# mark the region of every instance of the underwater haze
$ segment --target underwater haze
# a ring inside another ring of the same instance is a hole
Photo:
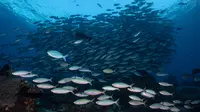
[[[200,0],[0,0],[0,48],[1,52],[0,61],[0,112],[101,112],[130,112],[134,111],[149,112],[163,112],[167,111],[176,112],[197,112],[200,108],[200,55],[199,51],[200,35],[198,32],[200,28]]]

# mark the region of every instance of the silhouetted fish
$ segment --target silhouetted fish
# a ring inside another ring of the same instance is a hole
[[[176,30],[182,30],[184,28],[176,28]]]
[[[177,4],[179,5],[187,5],[187,3],[181,2],[179,3]]]
[[[98,2],[97,4],[101,9],[102,7]]]
[[[91,39],[91,37],[90,37],[85,34],[81,32],[75,32],[75,36],[81,38],[86,39],[90,41]]]
[[[194,69],[192,70],[192,74],[195,74],[200,73],[200,69],[198,68],[199,69]]]

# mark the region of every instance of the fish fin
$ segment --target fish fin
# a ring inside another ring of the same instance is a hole
[[[90,102],[92,102],[96,99],[94,97]]]
[[[107,94],[105,94],[106,90],[105,90],[101,93],[105,95]]]
[[[92,81],[91,81],[89,83],[92,87]]]
[[[119,107],[120,107],[118,103],[119,99],[118,98],[115,102],[115,104]]]
[[[51,82],[52,82],[53,77],[48,80]]]
[[[121,91],[119,90],[121,89],[117,88],[118,91]]]
[[[132,88],[132,86],[136,83],[132,83],[129,87]]]
[[[75,94],[74,91],[75,90],[69,90],[70,93]]]
[[[113,99],[113,94],[109,97],[112,99]]]
[[[144,102],[144,106],[148,106],[146,104],[147,100],[145,101]]]
[[[74,95],[75,93],[73,91],[69,91]]]
[[[143,91],[146,91],[146,85],[145,88],[144,87]]]
[[[172,93],[173,98],[175,94],[175,93],[176,92]]]
[[[64,56],[63,57],[63,58],[66,63],[68,55],[68,54]]]
[[[58,84],[56,85],[54,86],[56,87],[60,85]]]

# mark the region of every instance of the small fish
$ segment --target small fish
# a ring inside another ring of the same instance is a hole
[[[72,86],[63,86],[62,88],[73,91],[76,90],[78,89]]]
[[[72,90],[70,90],[63,88],[55,88],[51,90],[52,93],[59,94],[66,94],[70,92],[74,94]]]
[[[171,84],[164,82],[159,82],[159,85],[164,86],[173,86],[173,84]]]
[[[88,95],[94,96],[98,95],[103,94],[106,92],[95,89],[87,89],[89,90],[85,90],[84,93]]]
[[[102,95],[100,96],[96,99],[101,100],[106,100],[110,98],[113,99],[113,97],[108,95]]]
[[[135,37],[139,36],[141,32],[141,31],[137,33],[133,36]]]
[[[141,92],[141,95],[147,98],[152,98],[156,97],[152,94],[145,91]]]
[[[190,103],[194,105],[200,104],[200,100],[195,100]]]
[[[143,77],[142,74],[136,71],[134,73],[136,76]]]
[[[173,93],[170,93],[166,91],[159,91],[159,93],[165,96],[173,96]]]
[[[194,81],[199,82],[200,80],[200,76],[195,76],[194,79]]]
[[[80,97],[87,97],[88,95],[83,92],[79,92],[81,93],[76,93],[75,96]]]
[[[160,109],[161,106],[163,106],[159,103],[153,103],[155,104],[151,104],[149,107],[152,109]]]
[[[187,100],[183,103],[186,104],[190,104],[192,100]]]
[[[184,28],[179,28],[181,27],[177,28],[175,29],[177,30],[182,30]]]
[[[89,81],[80,77],[73,77],[75,78],[71,78],[71,80],[73,83],[80,84],[88,84],[92,85],[92,82],[91,84],[92,81]]]
[[[72,66],[68,68],[70,69],[68,70],[74,71],[80,69],[82,67],[76,66]]]
[[[129,90],[127,91],[139,93],[145,90],[138,87],[132,87],[127,89]]]
[[[107,74],[112,74],[114,71],[111,69],[104,69],[103,72]]]
[[[91,41],[92,38],[81,32],[77,31],[75,32],[75,36],[83,39],[88,39],[86,40]]]
[[[108,82],[102,79],[98,79],[99,82],[103,83],[107,83]]]
[[[5,34],[0,34],[0,37],[7,35],[4,33]]]
[[[98,2],[97,4],[101,9],[102,7]]]
[[[118,103],[119,99],[115,101],[111,100],[101,100],[96,102],[97,105],[103,106],[107,106],[115,104],[119,107]]]
[[[129,98],[136,101],[142,101],[144,100],[139,97],[134,95],[130,95]]]
[[[60,63],[60,66],[64,67],[68,67],[70,65],[67,63]]]
[[[169,106],[167,107],[171,106],[174,106],[174,104],[169,102],[164,101],[164,102],[159,103],[165,106]]]
[[[135,43],[139,41],[141,39],[139,38],[135,39],[133,42]]]
[[[196,68],[198,69],[193,69],[192,72],[193,75],[199,73],[200,73],[200,68]]]
[[[48,81],[52,82],[52,78],[49,79],[45,78],[35,78],[37,79],[33,79],[33,82],[37,83],[41,83],[48,82]]]
[[[19,28],[14,28],[13,31],[17,31],[21,29]]]
[[[81,68],[79,69],[78,70],[78,71],[87,73],[91,73],[92,71],[86,68]]]
[[[28,75],[20,75],[20,77],[25,78],[30,78],[38,76],[37,74],[30,74]]]
[[[83,40],[78,40],[73,43],[75,44],[79,44],[83,42]]]
[[[180,109],[176,107],[172,107],[169,109],[173,112],[179,112],[180,110]]]
[[[181,2],[179,2],[178,5],[187,5],[187,3]]]
[[[48,53],[47,54],[52,57],[58,59],[62,59],[60,58],[64,59],[64,61],[70,60],[66,58],[69,56],[67,55],[65,55],[65,56],[59,52],[55,50],[50,50],[46,52]]]
[[[158,76],[168,76],[168,74],[159,72],[155,74]]]
[[[51,89],[57,87],[47,83],[41,83],[43,84],[37,84],[37,87],[41,89]]]
[[[187,109],[191,109],[194,108],[189,105],[185,105],[183,106]]]
[[[179,100],[173,100],[173,103],[176,104],[182,104],[183,102]]]
[[[92,73],[92,76],[97,77],[101,75],[100,73]]]
[[[160,109],[163,110],[169,110],[170,108],[170,107],[162,105],[161,105]]]
[[[94,99],[90,100],[86,99],[79,99],[75,101],[74,100],[74,104],[79,105],[84,105],[94,101]]]
[[[153,90],[149,89],[145,89],[145,91],[153,95],[156,95],[156,92]]]
[[[22,71],[18,71],[12,72],[12,75],[19,76],[21,76],[26,75],[32,73],[28,71],[20,70]]]
[[[64,78],[58,81],[59,84],[64,84],[70,82],[71,82],[71,78]]]
[[[121,89],[110,86],[105,86],[101,88],[104,89],[106,91],[114,91],[116,90],[121,91],[119,90]]]
[[[125,83],[121,82],[115,82],[117,83],[113,83],[112,86],[118,88],[126,88],[130,87],[131,88],[134,84],[129,85]]]
[[[139,101],[133,100],[131,100],[130,102],[129,100],[129,104],[134,106],[145,105],[147,104],[145,104],[146,102]]]

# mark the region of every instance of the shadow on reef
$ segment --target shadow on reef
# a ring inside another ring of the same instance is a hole
[[[36,111],[35,106],[35,100],[41,96],[41,91],[37,88],[30,85],[25,81],[23,79],[13,78],[11,75],[11,71],[12,71],[11,67],[7,64],[3,66],[3,67],[0,71],[0,108],[0,112],[34,112]]]

